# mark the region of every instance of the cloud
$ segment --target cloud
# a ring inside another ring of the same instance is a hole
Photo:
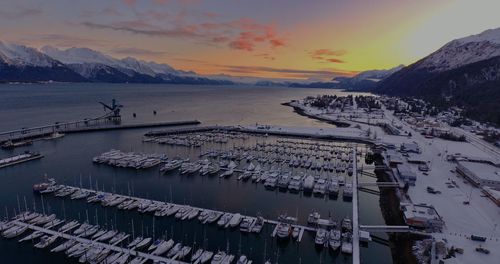
[[[85,21],[80,24],[90,28],[99,29],[105,29],[125,32],[135,34],[158,37],[176,38],[181,37],[194,39],[198,42],[219,45],[223,44],[232,49],[247,51],[253,51],[260,46],[265,46],[273,48],[279,48],[287,45],[287,41],[281,34],[277,33],[275,25],[271,24],[259,23],[251,19],[245,18],[234,20],[218,22],[211,21],[207,22],[188,23],[188,14],[182,11],[174,15],[151,10],[142,13],[138,13],[134,19],[115,21],[105,23],[93,21]]]
[[[128,6],[131,7],[136,5],[137,1],[138,0],[123,0],[123,3]]]
[[[13,19],[19,19],[41,15],[43,12],[42,10],[38,8],[24,7],[19,7],[15,9],[7,11],[5,10],[0,10],[0,18],[12,20]]]
[[[260,53],[262,54],[257,54],[254,56],[259,57],[260,57],[267,60],[275,60],[275,57],[267,53]]]
[[[128,47],[130,48],[115,48],[109,51],[116,54],[121,54],[129,56],[159,56],[164,55],[169,53],[162,51],[156,51],[144,49],[137,48],[133,47]]]
[[[85,38],[67,35],[61,34],[39,34],[35,35],[31,35],[23,37],[17,40],[19,42],[23,44],[30,45],[45,45],[49,44],[58,47],[62,47],[66,48],[78,46],[105,46],[109,44],[109,42],[105,40],[98,40],[89,38]]]
[[[338,58],[339,57],[341,57],[347,53],[345,50],[340,50],[322,49],[318,49],[309,52],[310,57],[314,60],[327,63],[344,63],[345,61]]]
[[[347,75],[353,75],[357,72],[343,71],[334,69],[316,70],[310,70],[287,68],[279,68],[260,66],[248,66],[228,65],[224,65],[212,64],[211,66],[218,68],[223,72],[229,73],[233,73],[258,76],[263,76],[277,74],[284,77],[289,78],[293,78],[308,79],[312,78],[317,79],[331,80],[332,76]]]

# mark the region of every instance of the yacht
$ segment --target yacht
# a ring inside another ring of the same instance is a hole
[[[230,227],[234,227],[238,226],[241,222],[243,218],[242,218],[241,214],[237,213],[236,214],[235,213],[231,219],[228,224]]]
[[[214,255],[213,252],[209,251],[204,251],[200,257],[195,263],[197,262],[203,264],[203,263],[207,263],[212,257]]]
[[[329,235],[329,244],[330,248],[334,251],[338,250],[341,245],[341,234],[340,230],[336,229],[331,229]]]
[[[292,192],[297,193],[301,190],[302,186],[302,177],[299,175],[294,175],[296,176],[292,176],[288,186],[289,191]]]
[[[226,257],[226,253],[222,251],[220,251],[216,253],[211,262],[211,264],[222,264],[223,259]]]
[[[172,258],[174,256],[179,253],[179,252],[182,248],[182,244],[181,243],[177,243],[167,254],[168,259],[169,258]]]
[[[149,238],[145,238],[135,246],[133,248],[134,250],[138,250],[143,248],[147,246],[151,243],[152,239],[152,238],[147,237]]]
[[[328,192],[330,196],[337,196],[339,192],[339,186],[338,181],[335,177],[335,179],[331,179],[328,185]]]
[[[319,179],[314,186],[313,191],[314,194],[320,195],[324,195],[326,191],[326,183],[325,179]]]
[[[352,242],[352,234],[348,232],[346,232],[342,234],[342,239],[341,252],[345,254],[352,254],[353,247]]]
[[[353,194],[353,188],[351,183],[346,183],[343,190],[343,197],[346,198],[352,198]]]
[[[220,218],[217,223],[219,225],[217,226],[223,227],[227,225],[232,218],[234,216],[230,213],[226,213],[220,217]]]
[[[60,252],[65,251],[70,248],[74,246],[74,245],[78,243],[75,240],[71,240],[71,239],[52,249],[51,252]]]
[[[156,249],[152,252],[150,253],[153,255],[158,255],[158,256],[163,254],[170,250],[174,244],[174,241],[171,239],[167,240],[169,241],[163,241],[159,244],[157,245]]]
[[[316,233],[315,242],[316,245],[319,246],[324,246],[327,241],[327,237],[328,233],[325,229],[319,228]]]
[[[284,239],[288,239],[290,235],[291,227],[291,225],[287,223],[281,222],[280,222],[277,227],[277,231],[276,233],[278,237],[279,238]]]
[[[314,177],[310,175],[309,175],[305,177],[303,181],[303,191],[306,193],[311,193],[313,191],[314,183]]]
[[[292,237],[293,239],[297,239],[300,233],[300,228],[298,227],[294,227],[292,233]]]

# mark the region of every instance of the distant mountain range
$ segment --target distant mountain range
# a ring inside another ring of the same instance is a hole
[[[188,84],[234,84],[230,81],[207,78],[192,72],[177,70],[166,64],[160,64],[153,62],[148,62],[129,57],[122,59],[117,59],[97,51],[86,48],[72,48],[63,50],[50,46],[46,46],[39,50],[22,45],[0,42],[0,82],[44,82],[48,81],[67,82],[98,82],[121,83],[165,83]]]
[[[379,82],[373,92],[401,96],[411,96],[423,98],[439,106],[457,105],[465,108],[466,115],[477,120],[493,122],[500,126],[500,28],[485,31],[479,34],[451,41],[430,55],[396,72]]]

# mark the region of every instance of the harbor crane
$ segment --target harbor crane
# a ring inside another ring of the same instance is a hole
[[[116,99],[112,99],[111,105],[109,105],[103,102],[98,102],[104,107],[104,111],[110,111],[104,116],[111,120],[118,121],[118,123],[121,119],[120,111],[123,106],[116,101]]]

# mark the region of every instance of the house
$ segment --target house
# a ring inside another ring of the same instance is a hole
[[[396,171],[397,173],[397,177],[402,181],[412,186],[414,186],[417,178],[416,173],[412,171],[410,167],[406,164],[398,164],[397,167]]]

